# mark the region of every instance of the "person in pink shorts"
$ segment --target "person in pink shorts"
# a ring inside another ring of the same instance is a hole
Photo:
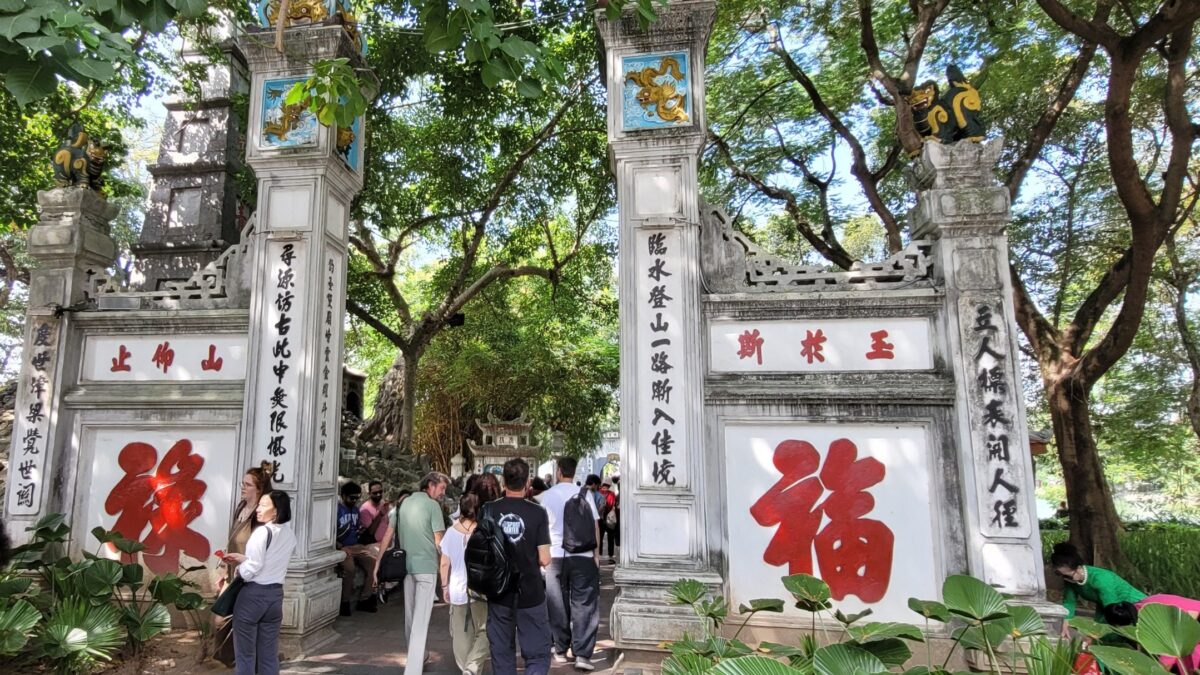
[[[1116,603],[1103,607],[1103,614],[1106,621],[1111,625],[1130,625],[1136,623],[1138,614],[1143,607],[1150,604],[1161,604],[1175,607],[1194,618],[1200,615],[1200,600],[1197,600],[1169,594],[1157,594],[1148,596],[1135,603]],[[1186,660],[1187,672],[1194,672],[1200,668],[1200,644]],[[1177,672],[1171,669],[1177,665],[1178,659],[1166,656],[1160,656],[1159,660],[1169,672]]]

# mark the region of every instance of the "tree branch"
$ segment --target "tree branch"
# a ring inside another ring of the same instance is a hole
[[[1056,0],[1035,0],[1048,17],[1065,30],[1087,41],[1103,45],[1110,53],[1116,46],[1121,37],[1105,22],[1094,22],[1079,16]]]
[[[1005,182],[1011,199],[1015,200],[1026,176],[1070,103],[1074,98],[1089,69],[1097,48],[1097,43],[1085,40],[1081,43],[1078,53],[1071,63],[1054,99],[1048,104],[1034,125],[1028,141],[1009,171]],[[1101,0],[1096,6],[1094,21],[1106,22],[1112,7],[1111,0]]]
[[[839,244],[835,248],[814,232],[803,216],[799,208],[796,197],[792,192],[769,184],[759,177],[740,166],[733,160],[728,144],[710,129],[709,134],[710,141],[716,148],[734,177],[747,181],[761,193],[771,199],[783,202],[785,210],[805,240],[826,259],[844,269],[848,269],[854,262]]]
[[[782,60],[787,70],[806,92],[815,109],[850,147],[853,160],[850,172],[858,181],[874,212],[879,216],[885,227],[889,250],[895,252],[902,248],[899,223],[880,195],[877,183],[872,180],[872,173],[868,165],[866,153],[861,143],[835,112],[826,103],[813,82],[804,71],[794,60],[783,44],[778,26],[770,24],[768,28],[771,35],[770,39],[771,45],[769,49]]]
[[[397,347],[403,352],[407,352],[410,343],[404,337],[381,321],[376,318],[364,307],[360,305],[354,300],[348,297],[346,300],[346,306],[350,313],[358,317]]]

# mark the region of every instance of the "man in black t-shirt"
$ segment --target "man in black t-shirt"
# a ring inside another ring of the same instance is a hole
[[[523,498],[529,485],[529,466],[523,459],[515,458],[505,463],[502,471],[506,496],[489,504],[488,510],[512,544],[512,561],[519,575],[519,584],[515,591],[489,602],[488,609],[487,632],[494,675],[516,675],[514,637],[519,644],[525,664],[525,675],[546,675],[550,669],[551,633],[546,604],[545,584],[541,569],[551,563],[549,523],[547,514],[540,504]]]

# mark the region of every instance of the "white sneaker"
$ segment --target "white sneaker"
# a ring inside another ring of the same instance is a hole
[[[567,664],[568,660],[565,653],[562,653],[552,650],[552,657],[554,662],[558,664]]]
[[[595,670],[595,667],[589,658],[581,657],[576,657],[574,666],[576,670],[591,672]]]

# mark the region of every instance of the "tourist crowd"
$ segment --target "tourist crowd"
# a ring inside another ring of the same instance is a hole
[[[592,671],[599,620],[601,547],[606,538],[610,563],[619,543],[619,500],[611,482],[592,475],[581,485],[575,481],[576,459],[558,457],[555,477],[531,479],[529,465],[520,458],[506,462],[500,475],[485,473],[468,476],[454,514],[448,514],[443,501],[451,478],[435,471],[423,476],[415,493],[402,492],[394,504],[386,503],[382,482],[370,481],[365,502],[360,484],[347,482],[341,486],[336,519],[336,548],[343,554],[338,571],[342,578],[340,613],[373,612],[394,592],[403,591],[407,652],[405,675],[422,674],[433,606],[438,599],[449,604],[449,630],[456,666],[465,675],[480,675],[489,662],[495,675],[515,674],[518,647],[528,675],[545,675],[553,662],[572,663],[578,671]],[[279,672],[278,636],[282,620],[283,579],[296,542],[289,524],[291,509],[286,493],[272,490],[266,466],[248,470],[241,481],[241,496],[224,557],[222,593],[214,607],[228,605],[228,617],[217,622],[215,655],[241,675],[271,675]]]

